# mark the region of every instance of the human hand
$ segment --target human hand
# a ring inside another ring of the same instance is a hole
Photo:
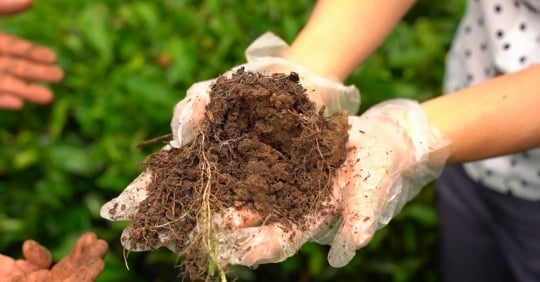
[[[0,15],[10,15],[18,13],[25,10],[31,6],[33,1],[31,0],[0,0]]]
[[[49,251],[34,240],[28,240],[23,243],[23,253],[24,259],[15,260],[7,256],[0,255],[0,281],[26,281],[30,282],[53,281],[75,282],[78,281],[94,281],[104,267],[103,258],[107,252],[108,246],[106,242],[97,238],[95,234],[89,232],[80,236],[69,255],[65,257],[51,268],[52,258]]]
[[[247,52],[248,63],[233,69],[229,72],[235,72],[241,67],[247,72],[256,72],[267,74],[284,71],[293,71],[300,75],[298,79],[302,86],[311,85],[307,92],[308,96],[316,105],[319,110],[324,106],[327,114],[347,109],[357,108],[359,103],[359,93],[355,87],[346,87],[341,84],[321,78],[288,63],[283,59],[271,56],[279,51],[285,44],[273,35],[267,34],[251,45]],[[173,140],[162,149],[169,150],[173,148],[179,148],[191,142],[198,133],[202,124],[206,117],[206,107],[210,100],[209,95],[214,79],[193,84],[188,90],[185,98],[175,106],[171,126]],[[119,196],[105,204],[99,213],[102,217],[113,221],[122,220],[133,220],[139,209],[139,205],[148,198],[148,188],[152,180],[154,172],[147,168],[143,173],[128,185]],[[137,251],[153,250],[163,246],[177,252],[177,248],[167,235],[158,233],[158,240],[134,244],[131,239],[136,231],[131,224],[123,232],[121,236],[121,243],[127,249]],[[257,215],[251,213],[247,210],[237,210],[229,208],[221,220],[230,230],[238,227],[255,226],[261,222]],[[334,217],[330,216],[316,216],[309,219],[315,221],[313,225],[317,227],[305,232],[298,241],[303,243],[306,234],[313,234],[306,237],[312,237],[324,232],[333,223]],[[295,79],[293,74],[285,77]],[[196,237],[196,233],[187,237]]]
[[[34,82],[47,82],[52,83],[60,81],[63,77],[63,72],[61,68],[55,65],[56,55],[53,51],[46,47],[34,44],[31,42],[4,33],[0,33],[0,109],[20,109],[25,101],[43,104],[49,103],[52,99],[53,95],[50,90]],[[5,0],[0,2],[0,15],[10,15],[21,11],[31,6],[32,1],[26,0]]]
[[[355,256],[355,251],[369,243],[376,230],[386,225],[394,215],[398,213],[404,205],[418,193],[422,187],[438,175],[449,152],[449,143],[438,136],[437,131],[429,125],[422,110],[417,103],[407,100],[392,100],[373,107],[360,117],[354,116],[349,117],[350,128],[348,145],[350,149],[346,162],[338,172],[334,184],[334,195],[331,201],[339,201],[335,211],[319,210],[305,216],[311,223],[311,228],[302,233],[296,226],[288,231],[280,226],[273,225],[251,226],[225,232],[218,235],[222,263],[238,264],[252,266],[264,263],[279,262],[294,254],[306,242],[311,240],[323,244],[330,244],[331,248],[328,257],[329,263],[335,267],[343,267]]]

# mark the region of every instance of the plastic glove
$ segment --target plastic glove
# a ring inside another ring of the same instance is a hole
[[[306,218],[320,218],[312,221],[312,225],[307,232],[301,232],[297,229],[286,231],[279,226],[268,225],[234,230],[220,234],[221,259],[226,262],[251,266],[263,263],[279,262],[294,254],[309,239],[323,244],[330,243],[331,247],[328,257],[329,263],[335,267],[343,267],[354,257],[356,250],[366,245],[372,238],[376,230],[386,225],[394,215],[430,181],[438,176],[449,153],[449,142],[441,139],[436,130],[429,125],[421,107],[412,100],[390,100],[390,101],[377,105],[359,117],[349,116],[350,129],[348,145],[351,149],[344,165],[337,173],[334,189],[334,199],[340,199],[340,207],[333,213],[337,218],[332,219],[324,216],[326,212],[317,211]]]
[[[24,101],[28,101],[41,104],[49,103],[53,96],[51,90],[39,85],[33,83],[35,82],[59,82],[63,77],[63,72],[61,68],[55,65],[56,58],[56,54],[50,49],[4,33],[0,33],[0,109],[20,109],[23,105]],[[0,15],[9,15],[20,12],[31,6],[32,0],[12,0],[10,1],[0,1]]]
[[[272,33],[265,33],[253,42],[246,51],[247,63],[231,69],[226,75],[232,74],[242,67],[247,71],[270,74],[276,72],[289,72],[293,71],[299,74],[299,82],[307,89],[308,96],[320,107],[325,106],[326,113],[330,114],[345,109],[354,112],[358,111],[360,96],[358,90],[355,86],[346,86],[342,84],[316,75],[300,66],[291,63],[282,58],[278,57],[282,50],[287,47],[286,43]],[[193,84],[187,91],[185,98],[175,105],[171,125],[173,140],[162,149],[167,150],[173,147],[178,148],[192,141],[204,121],[206,105],[210,102],[209,93],[214,79]],[[148,185],[152,178],[152,171],[146,170],[128,185],[120,195],[102,206],[100,214],[103,218],[114,221],[121,220],[131,220],[138,209],[139,203],[146,199]],[[160,238],[160,242],[153,246],[130,246],[130,237],[131,227],[127,227],[122,233],[121,242],[126,249],[138,251],[152,250],[164,246],[174,251],[174,246],[169,246],[169,238],[165,237]],[[257,222],[257,216],[249,213],[238,215],[237,211],[231,211],[231,214],[225,216],[225,223],[234,226],[245,226],[249,223]]]
[[[35,241],[31,240],[24,241],[22,249],[25,260],[16,260],[0,254],[0,281],[26,281],[30,282],[49,281],[82,281],[94,281],[104,267],[103,258],[107,252],[108,246],[106,242],[97,238],[95,234],[91,233],[85,233],[76,242],[73,249],[69,255],[65,257],[50,269],[52,258],[50,252],[44,247]]]
[[[289,46],[273,33],[267,32],[255,40],[245,51],[247,63],[233,68],[224,75],[229,75],[243,67],[245,71],[262,73],[269,75],[273,73],[289,73],[294,72],[298,74],[300,84],[306,89],[310,100],[314,102],[319,109],[324,106],[327,115],[346,110],[351,114],[355,114],[358,110],[360,102],[359,90],[354,86],[346,86],[331,79],[319,76],[303,66],[290,62],[283,58],[279,57],[281,52]],[[206,106],[209,101],[209,92],[214,79],[193,84],[188,90],[185,98],[175,106],[171,123],[173,138],[169,145],[178,148],[192,141],[202,123]]]

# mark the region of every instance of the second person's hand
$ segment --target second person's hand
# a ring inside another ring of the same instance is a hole
[[[64,74],[62,69],[55,64],[56,60],[56,56],[55,52],[48,48],[8,34],[0,33],[0,109],[6,109],[15,110],[23,107],[25,101],[41,104],[49,103],[52,99],[53,95],[51,91],[38,82],[52,83],[62,80]],[[32,4],[32,0],[0,0],[0,15],[4,16],[16,14],[29,8]]]

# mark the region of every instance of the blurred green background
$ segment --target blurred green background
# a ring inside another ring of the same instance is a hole
[[[60,84],[51,86],[55,93],[55,101],[49,106],[26,105],[21,112],[0,111],[0,252],[18,257],[23,239],[33,238],[50,248],[56,261],[67,253],[75,240],[84,231],[91,230],[109,242],[111,251],[106,258],[106,268],[97,281],[179,281],[176,256],[166,249],[144,253],[131,253],[128,258],[129,271],[125,266],[119,236],[126,223],[113,223],[102,220],[98,214],[100,205],[118,194],[141,171],[137,164],[149,153],[159,149],[159,144],[142,149],[136,148],[139,142],[168,133],[172,107],[184,94],[186,89],[194,82],[211,78],[244,61],[243,52],[250,42],[266,31],[272,31],[290,43],[309,15],[313,2],[305,0],[293,1],[220,0],[108,1],[36,0],[33,8],[24,14],[0,19],[0,30],[49,46],[57,52],[66,76]],[[358,252],[354,260],[344,269],[332,269],[326,262],[327,247],[308,244],[295,256],[280,264],[264,265],[255,270],[240,267],[235,270],[241,281],[438,281],[436,264],[437,216],[433,207],[434,186],[429,186],[387,227],[378,232],[371,244]],[[439,94],[445,55],[463,8],[463,0],[440,1],[420,0],[378,52],[354,72],[347,83],[357,84],[363,94],[362,110],[379,101],[395,97],[406,97],[424,100]],[[359,32],[370,27],[357,27]]]

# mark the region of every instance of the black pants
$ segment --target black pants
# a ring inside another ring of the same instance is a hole
[[[469,178],[461,166],[455,165],[446,167],[437,183],[438,190],[437,207],[440,217],[440,264],[442,281],[449,282],[480,282],[515,281],[526,282],[540,281],[540,202],[528,201],[494,191],[487,188]]]

